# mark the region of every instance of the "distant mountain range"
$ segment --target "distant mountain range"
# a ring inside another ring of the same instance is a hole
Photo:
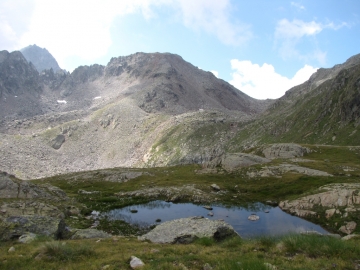
[[[61,70],[49,52],[34,45],[17,52],[0,51],[0,170],[15,174],[22,179],[36,178],[65,172],[124,166],[140,167],[149,166],[159,166],[194,163],[204,164],[226,153],[243,151],[257,145],[276,142],[292,142],[318,144],[358,145],[360,140],[360,55],[353,56],[343,64],[327,69],[320,69],[306,82],[291,89],[280,99],[267,101],[253,99],[226,82],[190,64],[177,55],[166,53],[137,53],[129,56],[112,58],[107,65],[80,66],[71,73]]]

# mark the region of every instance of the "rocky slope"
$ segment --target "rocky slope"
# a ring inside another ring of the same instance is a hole
[[[360,140],[360,134],[358,131],[360,123],[360,54],[350,58],[343,64],[335,66],[329,69],[320,69],[306,82],[289,90],[284,96],[276,101],[266,112],[261,118],[251,123],[236,136],[230,145],[228,149],[237,149],[239,145],[250,145],[261,143],[292,142],[314,144],[347,145],[357,145]]]
[[[40,74],[17,52],[10,53],[3,51],[0,66],[9,75],[1,77],[2,95],[0,102],[0,146],[0,168],[24,179],[37,178],[67,172],[116,167],[147,167],[194,163],[213,166],[221,161],[236,159],[240,156],[248,161],[253,158],[239,153],[254,146],[266,143],[287,142],[357,145],[360,140],[359,123],[359,102],[360,56],[354,56],[346,62],[331,69],[321,69],[305,83],[292,89],[281,99],[274,101],[260,101],[251,98],[224,81],[216,78],[212,73],[203,71],[183,60],[180,56],[167,53],[138,53],[123,57],[112,58],[106,66],[96,65],[79,67],[72,72],[45,70]]]
[[[41,48],[34,44],[26,47],[20,50],[22,54],[23,54],[27,61],[32,63],[38,71],[39,72],[43,72],[41,71],[49,69],[48,70],[52,69],[55,72],[60,71],[61,69],[58,64],[56,60],[45,48]]]
[[[222,151],[222,145],[208,143],[209,147],[204,149],[199,153],[199,143],[197,137],[184,145],[180,154],[170,149],[171,154],[163,153],[158,156],[150,152],[156,149],[155,145],[164,140],[176,130],[184,130],[189,135],[210,125],[216,126],[220,124],[220,130],[222,138],[233,122],[242,122],[252,118],[267,108],[269,101],[259,101],[249,97],[225,82],[216,78],[212,73],[200,70],[176,55],[156,53],[151,54],[139,53],[124,57],[113,58],[106,67],[100,65],[82,66],[76,69],[71,73],[46,70],[40,74],[17,52],[10,53],[4,52],[12,62],[21,62],[22,70],[32,69],[30,78],[40,86],[37,93],[29,86],[28,94],[38,93],[36,106],[37,110],[22,113],[28,102],[23,98],[21,104],[11,102],[7,99],[1,99],[1,107],[14,107],[13,113],[4,110],[1,115],[0,125],[1,139],[1,168],[24,179],[43,177],[65,172],[124,166],[143,166],[166,165],[181,163],[200,163],[211,158],[216,153]],[[3,68],[11,71],[11,65],[4,62]],[[21,77],[23,73],[16,71],[13,76]],[[13,59],[17,54],[19,59]],[[5,82],[9,77],[4,77]]]

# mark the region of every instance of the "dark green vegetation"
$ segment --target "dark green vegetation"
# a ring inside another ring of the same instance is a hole
[[[0,243],[0,269],[7,269],[87,269],[104,269],[104,265],[109,267],[105,269],[130,269],[129,262],[132,255],[139,257],[145,264],[144,270],[151,269],[165,269],[169,270],[182,269],[202,269],[206,263],[215,269],[270,269],[266,266],[270,264],[280,269],[358,269],[359,262],[360,246],[356,240],[344,241],[328,237],[312,235],[289,235],[277,238],[264,237],[248,240],[233,238],[220,242],[214,242],[208,239],[199,239],[196,243],[185,245],[163,245],[140,242],[136,238],[116,237],[100,241],[94,240],[53,241],[44,239],[27,244],[20,244],[13,242]],[[15,248],[15,252],[7,252],[11,245]]]
[[[238,151],[245,144],[251,144],[254,142],[270,143],[291,142],[306,144],[349,145],[358,145],[360,138],[359,126],[360,124],[360,116],[358,107],[360,103],[359,95],[360,85],[360,65],[342,70],[337,76],[324,82],[317,87],[310,80],[288,91],[285,96],[276,101],[268,111],[258,119],[244,125],[228,145],[228,149],[232,151]],[[321,70],[317,74],[321,76]]]

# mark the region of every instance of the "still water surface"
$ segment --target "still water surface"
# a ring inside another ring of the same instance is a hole
[[[232,226],[242,237],[252,237],[262,235],[280,235],[293,232],[312,231],[317,231],[323,234],[329,233],[320,226],[284,212],[278,207],[274,207],[258,203],[249,204],[244,207],[232,207],[212,206],[213,210],[209,211],[201,206],[190,203],[175,203],[160,201],[153,201],[148,203],[139,205],[135,205],[119,209],[115,209],[103,214],[112,220],[123,220],[132,224],[138,224],[144,226],[148,226],[154,224],[159,224],[166,221],[193,216],[203,216],[213,220],[222,219]],[[251,221],[247,219],[251,214],[255,214],[261,218],[256,221]],[[210,212],[214,213],[212,217],[207,215]],[[137,210],[137,213],[132,213],[131,210]],[[162,222],[155,222],[158,218]]]

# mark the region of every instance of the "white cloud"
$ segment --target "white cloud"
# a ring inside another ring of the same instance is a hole
[[[334,24],[333,22],[329,22],[325,24],[313,21],[307,22],[300,20],[295,19],[291,21],[283,19],[278,22],[275,31],[275,45],[280,55],[284,59],[288,59],[295,58],[300,59],[306,62],[312,59],[316,60],[319,64],[324,65],[326,61],[326,52],[321,51],[319,48],[315,47],[312,52],[308,53],[302,53],[299,44],[307,37],[311,37],[315,39],[317,35],[323,31],[324,29],[337,30],[345,26],[350,26],[344,22],[338,25]],[[309,46],[317,46],[311,44]]]
[[[0,4],[0,44],[2,48],[9,50],[20,49],[32,44],[47,48],[54,56],[63,68],[67,58],[76,57],[88,61],[94,61],[106,54],[112,43],[112,39],[110,31],[116,17],[140,12],[148,20],[157,17],[158,7],[166,8],[169,14],[178,22],[195,31],[201,31],[214,36],[227,45],[241,45],[253,37],[249,26],[238,22],[234,23],[230,20],[231,10],[230,0],[209,1],[205,0],[107,0],[100,1],[94,0],[80,0],[76,1],[68,0],[32,0],[26,1],[26,6],[22,0],[3,0]]]
[[[26,1],[20,0],[0,0],[0,46],[1,50],[4,49],[11,51],[12,50],[19,49],[20,44],[19,40],[22,34],[23,34],[28,30],[27,26],[29,25],[33,9],[33,0]]]
[[[295,7],[300,10],[305,10],[305,7],[299,3],[295,2],[291,2],[291,5]]]
[[[230,21],[231,5],[229,0],[219,0],[215,1],[203,0],[176,0],[176,1],[180,7],[182,20],[187,27],[197,30],[201,30],[214,35],[223,43],[227,45],[233,45],[235,46],[242,45],[251,39],[253,36],[250,25],[241,23],[234,23]]]
[[[306,65],[302,68],[290,79],[277,73],[272,65],[265,63],[261,66],[254,64],[250,61],[240,61],[234,58],[231,62],[231,66],[234,71],[232,74],[232,79],[230,83],[243,92],[252,97],[257,99],[278,98],[284,95],[287,90],[306,81],[317,69],[311,66]]]
[[[219,74],[218,71],[213,70],[209,71],[214,74],[217,78],[219,78]]]

